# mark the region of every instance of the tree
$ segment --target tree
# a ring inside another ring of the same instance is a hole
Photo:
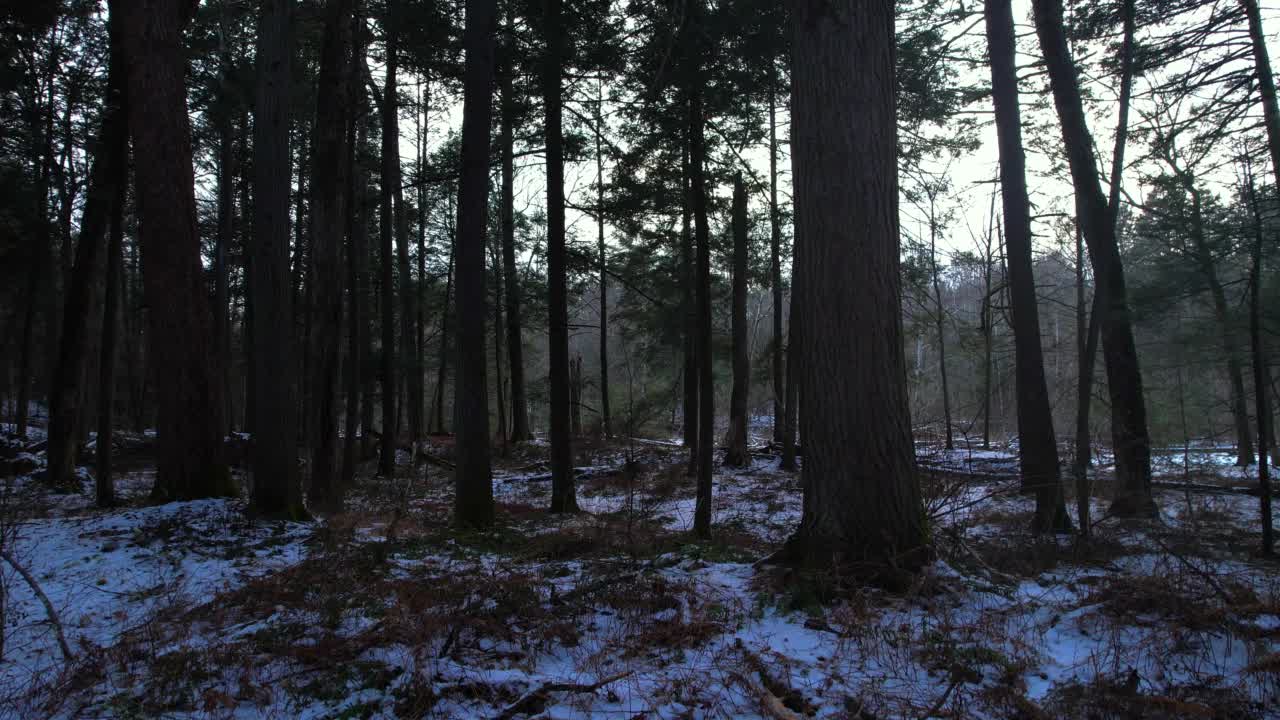
[[[507,343],[511,381],[511,416],[510,441],[514,443],[530,440],[533,436],[529,430],[524,368],[521,307],[522,302],[521,287],[515,256],[514,169],[513,147],[514,127],[517,120],[513,83],[515,70],[514,31],[509,16],[504,31],[503,61],[500,73],[500,101],[501,205],[502,259],[505,290]]]
[[[458,358],[455,385],[455,425],[457,436],[455,482],[455,518],[461,524],[483,527],[492,523],[494,513],[490,459],[488,402],[485,358],[485,318],[486,302],[485,261],[491,104],[494,67],[495,0],[467,0],[464,42],[466,53],[461,161],[462,170],[458,204],[456,261],[458,320],[457,354]]]
[[[309,455],[309,499],[316,508],[336,511],[342,506],[338,427],[343,275],[342,259],[343,237],[348,228],[350,156],[348,145],[350,51],[354,0],[329,0],[324,10],[324,25],[318,82],[317,107],[312,143],[310,225],[311,250],[309,358],[307,440]]]
[[[121,14],[122,46],[129,70],[128,113],[131,137],[135,148],[146,148],[148,160],[136,164],[146,302],[149,308],[152,357],[165,359],[155,365],[158,408],[157,477],[152,496],[162,499],[188,499],[236,494],[223,457],[218,376],[211,344],[211,317],[202,273],[196,215],[189,120],[186,107],[185,62],[182,34],[194,6],[158,0],[144,0],[130,3],[113,0],[110,12]],[[260,436],[257,447],[270,446]],[[258,326],[267,327],[270,312]],[[260,485],[266,476],[258,474]]]
[[[1082,104],[1076,68],[1066,42],[1061,0],[1033,0],[1035,24],[1046,63],[1073,182],[1079,216],[1102,301],[1101,332],[1112,410],[1112,438],[1116,461],[1116,490],[1110,513],[1122,517],[1155,515],[1157,509],[1151,491],[1150,446],[1141,373],[1128,305],[1124,268],[1107,203],[1100,184],[1093,145]]]
[[[542,89],[544,98],[547,187],[547,268],[548,276],[550,427],[552,490],[551,512],[571,512],[577,510],[570,431],[570,401],[567,292],[565,240],[565,209],[563,164],[564,160],[562,129],[562,77],[564,57],[564,44],[560,0],[544,0],[542,21],[546,55],[543,62]]]
[[[599,269],[599,324],[600,395],[602,431],[606,438],[612,435],[609,399],[608,320],[608,303],[607,280],[608,262],[605,240],[605,213],[602,140],[604,130],[603,107],[604,102],[603,79],[598,84],[598,96],[596,106],[594,139],[597,169],[597,203],[596,214],[597,218]]]
[[[783,360],[784,333],[783,328],[783,292],[781,262],[781,222],[778,198],[778,181],[777,160],[778,150],[776,108],[776,63],[770,60],[768,96],[769,142],[769,207],[770,229],[770,282],[772,293],[772,322],[771,365],[773,397],[773,436],[775,442],[784,442],[785,422],[783,417],[785,410],[785,380]]]
[[[379,220],[380,254],[380,284],[381,373],[382,433],[378,470],[379,474],[389,478],[394,475],[397,428],[397,411],[395,319],[394,299],[395,295],[393,264],[394,200],[401,181],[400,174],[397,87],[398,43],[397,10],[399,0],[388,0],[384,30],[386,49],[386,71],[381,104],[381,164]]]
[[[1280,105],[1277,100],[1275,82],[1269,58],[1258,0],[1240,0],[1240,4],[1246,13],[1260,99],[1263,107],[1264,123],[1267,133],[1268,145],[1273,171],[1277,180],[1277,187],[1280,187]]]
[[[1010,0],[986,0],[985,11],[1000,159],[1000,174],[1015,350],[1015,377],[1020,468],[1024,486],[1036,492],[1036,513],[1032,529],[1037,532],[1065,532],[1070,530],[1070,520],[1065,509],[1056,436],[1053,429],[1052,412],[1044,370],[1038,306],[1033,268],[1030,204],[1027,192],[1016,69],[1016,52],[1013,17]]]
[[[690,202],[696,250],[695,293],[696,313],[695,356],[698,378],[698,430],[695,448],[696,488],[694,531],[698,537],[709,538],[712,518],[712,468],[714,448],[714,380],[711,348],[710,243],[707,209],[705,123],[702,82],[704,53],[702,14],[703,0],[694,0],[689,6],[682,30],[684,37],[686,94],[688,99]]]
[[[798,289],[802,327],[824,329],[801,334],[799,347],[805,458],[802,474],[804,493],[802,520],[784,552],[792,563],[806,567],[855,566],[875,576],[890,568],[910,571],[926,559],[927,533],[915,466],[901,337],[893,2],[844,0],[834,3],[805,0],[794,5],[792,129],[796,254],[801,283]]]
[[[726,449],[723,463],[727,466],[738,467],[749,466],[751,457],[747,445],[747,412],[750,375],[747,319],[746,315],[747,295],[747,202],[745,188],[740,173],[735,177],[732,210],[733,262],[732,323],[733,380],[730,405],[730,421],[725,443]]]
[[[126,75],[119,43],[120,26],[112,22],[115,35],[108,68],[107,96],[98,136],[93,151],[93,164],[81,224],[80,239],[76,246],[74,267],[67,284],[60,346],[51,386],[49,410],[48,481],[56,487],[73,488],[84,403],[87,399],[88,365],[96,327],[90,320],[97,314],[89,309],[102,304],[103,277],[107,261],[107,237],[118,195],[118,188],[126,179],[127,134]]]

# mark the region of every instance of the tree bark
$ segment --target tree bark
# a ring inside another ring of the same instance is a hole
[[[1081,100],[1075,65],[1069,53],[1064,32],[1061,0],[1033,0],[1036,27],[1045,59],[1073,180],[1078,211],[1103,302],[1101,332],[1112,410],[1112,434],[1116,463],[1116,492],[1109,512],[1118,517],[1153,516],[1157,511],[1151,491],[1150,447],[1141,374],[1128,306],[1125,276],[1114,225],[1110,221],[1110,211],[1099,181],[1095,155]]]
[[[1010,0],[986,0],[985,9],[1000,160],[1001,186],[1015,350],[1015,380],[1020,467],[1023,486],[1036,492],[1036,508],[1033,531],[1039,533],[1070,532],[1071,523],[1065,507],[1060,464],[1052,418],[1052,409],[1044,372],[1038,306],[1033,268],[1032,234],[1029,197],[1027,192],[1016,69],[1015,31]]]
[[[571,411],[569,377],[568,330],[562,123],[562,82],[564,47],[560,0],[544,0],[543,32],[546,45],[546,57],[543,63],[542,89],[544,97],[547,182],[547,223],[548,307],[550,331],[549,361],[550,429],[552,489],[551,512],[572,512],[577,510],[570,431]]]
[[[457,435],[455,481],[456,487],[455,514],[457,522],[475,527],[492,524],[494,511],[490,460],[489,415],[485,355],[486,284],[485,267],[491,99],[494,71],[495,0],[467,0],[464,43],[466,51],[461,159],[462,172],[458,202],[457,275],[458,318],[457,361],[454,422]]]
[[[800,526],[788,544],[790,561],[805,567],[849,566],[881,579],[920,567],[927,556],[927,533],[917,478],[907,395],[901,329],[894,61],[894,5],[888,0],[805,0],[794,5],[792,152],[801,321],[802,328],[824,328],[822,333],[804,331],[800,339],[801,415],[805,452],[802,480],[805,495]]]
[[[310,331],[307,344],[310,366],[306,436],[309,455],[309,500],[316,509],[332,513],[342,508],[341,464],[338,428],[343,286],[342,254],[344,234],[348,227],[350,158],[348,139],[352,20],[355,0],[329,0],[325,7],[317,96],[318,100],[312,143],[310,220],[311,278]]]
[[[112,13],[122,13],[122,44],[128,67],[129,124],[134,147],[146,149],[148,161],[137,164],[145,292],[151,329],[152,357],[164,359],[157,364],[158,436],[157,479],[152,495],[160,499],[182,499],[234,495],[236,491],[223,458],[216,360],[211,347],[211,319],[201,266],[199,237],[197,233],[190,132],[185,89],[186,54],[181,35],[194,7],[158,0],[127,3],[116,0],[110,4]]]
[[[297,466],[297,415],[294,349],[293,282],[290,251],[290,109],[287,100],[291,83],[293,0],[262,0],[257,42],[258,77],[254,116],[254,217],[252,239],[248,253],[253,377],[253,504],[258,513],[296,519],[304,516]]]
[[[724,465],[732,467],[749,467],[751,458],[748,448],[748,400],[750,380],[750,365],[746,311],[747,292],[747,201],[741,173],[735,176],[732,204],[733,268],[732,291],[732,351],[733,381],[731,393],[729,427],[725,442]]]

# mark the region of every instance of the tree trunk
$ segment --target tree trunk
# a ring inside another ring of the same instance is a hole
[[[1237,436],[1237,466],[1244,467],[1254,463],[1254,450],[1249,424],[1247,402],[1244,386],[1242,364],[1233,323],[1225,296],[1225,292],[1218,277],[1215,263],[1205,233],[1202,196],[1192,177],[1180,169],[1174,168],[1185,190],[1190,194],[1192,201],[1191,235],[1194,247],[1194,259],[1209,288],[1214,312],[1221,332],[1231,393],[1231,407]]]
[[[145,148],[148,160],[137,164],[145,290],[151,329],[152,357],[164,359],[157,364],[157,395],[159,400],[157,476],[153,496],[164,499],[184,499],[236,494],[223,455],[216,361],[211,345],[211,320],[201,264],[197,229],[190,133],[185,90],[186,53],[181,34],[194,7],[156,0],[128,3],[114,0],[111,10],[122,14],[122,43],[128,66],[129,125],[134,147]]]
[[[100,349],[98,427],[96,441],[96,503],[99,508],[115,507],[116,499],[112,477],[113,411],[118,328],[120,323],[119,300],[121,296],[121,276],[123,272],[122,250],[124,229],[124,206],[126,201],[128,172],[127,159],[128,147],[127,132],[121,132],[117,139],[120,145],[120,163],[114,168],[118,174],[114,186],[115,196],[112,201],[104,287],[102,341]]]
[[[457,266],[458,330],[454,422],[457,435],[455,482],[455,520],[469,526],[486,526],[492,523],[494,514],[490,458],[489,416],[485,356],[486,289],[485,276],[486,223],[488,217],[489,151],[494,58],[495,0],[467,0],[464,43],[466,52],[461,158],[462,171],[458,203],[456,260]]]
[[[1061,0],[1033,0],[1035,21],[1046,63],[1075,189],[1076,201],[1099,292],[1103,295],[1101,331],[1112,411],[1112,434],[1116,463],[1116,491],[1110,512],[1118,517],[1153,516],[1157,510],[1151,491],[1150,447],[1141,374],[1128,306],[1125,276],[1114,225],[1110,221],[1110,211],[1099,181],[1095,155],[1081,100],[1075,65],[1070,56],[1063,27]]]
[[[214,342],[221,373],[219,379],[224,402],[224,432],[229,431],[233,423],[232,398],[230,379],[231,363],[229,272],[228,256],[235,229],[235,186],[239,173],[235,143],[233,117],[237,87],[232,78],[233,66],[230,49],[226,45],[227,3],[220,7],[219,23],[219,94],[214,112],[218,146],[217,183],[217,227],[213,267],[215,288],[213,305],[214,323]]]
[[[709,538],[712,519],[714,429],[714,390],[710,285],[710,243],[707,210],[708,195],[705,178],[706,151],[704,134],[703,83],[702,0],[696,0],[690,5],[685,25],[685,41],[688,54],[687,78],[689,101],[690,193],[696,245],[696,314],[695,355],[698,372],[698,434],[696,446],[696,496],[693,532],[700,538]]]
[[[747,320],[746,316],[747,286],[747,198],[740,172],[735,176],[732,211],[733,260],[732,299],[732,351],[733,381],[731,393],[729,427],[725,442],[726,449],[723,464],[732,467],[750,467],[751,458],[748,448],[748,401],[750,376]]]
[[[361,26],[363,22],[357,1],[352,16],[352,53],[346,81],[348,85],[348,101],[353,107],[347,118],[347,165],[349,172],[347,192],[347,237],[348,349],[345,372],[345,401],[344,440],[342,454],[341,487],[345,490],[353,485],[358,464],[370,426],[360,422],[364,412],[362,405],[368,405],[368,395],[362,397],[366,330],[365,309],[367,241],[366,190],[366,173],[360,154],[365,142],[363,114],[368,109],[364,87],[358,65],[365,51]],[[356,440],[359,432],[362,442]]]
[[[1277,101],[1275,82],[1269,59],[1259,6],[1257,0],[1239,0],[1247,16],[1258,84],[1273,171],[1280,188],[1280,105]]]
[[[505,329],[503,314],[504,301],[503,292],[504,281],[502,268],[501,247],[494,247],[490,258],[494,295],[494,360],[496,403],[498,428],[497,436],[502,446],[502,455],[506,457],[508,446],[508,434],[504,374],[502,365],[503,347],[503,336]],[[502,241],[498,239],[498,246]]]
[[[447,274],[444,298],[444,306],[441,318],[441,346],[434,402],[435,427],[437,432],[445,433],[444,416],[444,404],[445,386],[448,370],[450,327],[450,305],[453,293],[454,271],[454,266],[456,258],[456,237],[451,237],[450,248],[450,253],[447,264]]]
[[[329,512],[338,511],[343,506],[338,428],[343,286],[342,250],[344,233],[348,227],[350,158],[348,136],[352,22],[355,0],[329,0],[325,7],[311,167],[310,238],[311,263],[310,324],[308,351],[310,366],[306,436],[309,455],[309,499],[315,508]]]
[[[1015,58],[1016,53],[1014,24],[1010,0],[986,0],[985,10],[1000,157],[1001,186],[1012,310],[1011,315],[1015,345],[1015,379],[1020,466],[1023,487],[1035,491],[1036,509],[1033,531],[1039,533],[1070,532],[1071,523],[1065,507],[1060,464],[1052,419],[1052,409],[1044,372],[1038,306],[1033,268],[1030,204],[1027,192]]]
[[[939,369],[944,416],[945,438],[945,449],[950,450],[954,449],[954,445],[946,355],[945,322],[945,312],[940,287],[940,272],[937,256],[936,242],[939,230],[935,213],[936,189],[927,190],[929,202],[930,257],[935,304],[934,313],[935,326],[939,345]]]
[[[607,261],[605,233],[602,140],[603,126],[603,84],[601,81],[596,109],[595,128],[595,135],[597,174],[597,215],[599,267],[599,287],[600,295],[599,318],[600,387],[602,431],[605,437],[612,437],[609,396],[608,326]]]
[[[507,348],[509,354],[511,407],[510,442],[517,443],[533,439],[529,427],[524,371],[521,308],[522,299],[519,276],[515,258],[513,137],[516,118],[513,78],[515,72],[513,44],[515,40],[511,21],[508,16],[505,32],[506,44],[504,65],[501,74],[501,124],[500,128],[501,176],[501,217],[503,272],[505,288]]]
[[[417,128],[418,154],[416,170],[420,177],[416,183],[416,200],[418,220],[416,280],[413,291],[413,359],[411,367],[414,375],[410,387],[411,394],[410,401],[417,416],[417,437],[425,435],[428,430],[426,423],[425,384],[426,330],[425,305],[422,295],[427,285],[426,264],[426,218],[425,182],[420,178],[426,166],[426,156],[429,130],[430,78],[419,92],[419,107],[415,115],[415,126],[422,120],[422,125]]]
[[[414,334],[414,320],[416,316],[416,292],[412,278],[409,259],[408,211],[404,202],[403,184],[398,143],[391,158],[394,163],[394,215],[400,303],[400,338],[401,372],[406,375],[406,418],[411,443],[418,440],[423,436],[423,408],[421,404],[422,373],[417,363],[416,344]],[[393,120],[397,122],[394,137],[398,140],[398,109],[389,111]],[[394,108],[398,106],[398,96],[388,93],[387,97]]]
[[[1274,554],[1274,534],[1271,484],[1268,457],[1269,445],[1273,440],[1271,411],[1268,405],[1268,390],[1271,386],[1262,331],[1261,291],[1264,232],[1263,216],[1251,168],[1246,164],[1245,173],[1248,197],[1253,217],[1254,235],[1251,250],[1250,289],[1250,338],[1255,390],[1255,406],[1258,429],[1258,468],[1262,554],[1269,557]]]
[[[293,282],[290,251],[290,111],[288,99],[291,82],[293,0],[262,0],[257,43],[258,78],[254,116],[254,218],[252,238],[248,254],[249,302],[251,317],[253,424],[252,466],[254,479],[253,504],[260,514],[297,519],[305,515],[297,473],[297,416],[294,350]]]
[[[692,193],[688,127],[682,141],[682,226],[680,240],[680,268],[682,297],[681,301],[684,324],[683,343],[683,440],[690,453],[690,474],[696,474],[697,448],[698,376],[696,360],[697,319],[694,287],[696,283],[696,270],[692,226]]]
[[[1087,326],[1084,314],[1084,298],[1083,255],[1080,251],[1082,235],[1080,223],[1077,218],[1077,244],[1078,312],[1077,325],[1079,359],[1077,397],[1075,459],[1072,470],[1077,479],[1078,492],[1086,495],[1078,500],[1079,507],[1085,514],[1081,516],[1082,535],[1088,536],[1085,519],[1088,509],[1088,485],[1087,469],[1091,464],[1091,444],[1089,422],[1095,359],[1100,336],[1103,296],[1097,283]],[[1115,135],[1107,210],[1109,224],[1113,229],[1117,227],[1123,166],[1129,125],[1128,120],[1131,102],[1134,68],[1134,54],[1136,23],[1136,9],[1134,0],[1124,0],[1124,35],[1121,51],[1121,82],[1117,126]]]
[[[797,256],[802,282],[799,286],[802,328],[823,328],[823,333],[805,331],[800,339],[802,427],[805,451],[802,481],[805,496],[800,527],[788,544],[791,562],[808,567],[848,566],[878,577],[887,568],[895,573],[919,567],[927,557],[927,533],[917,478],[905,378],[901,328],[894,62],[894,5],[888,0],[803,0],[794,9],[792,132]]]
[[[543,63],[542,89],[544,97],[547,182],[547,222],[548,306],[550,331],[549,356],[550,431],[552,486],[551,512],[571,512],[577,510],[571,441],[571,409],[568,345],[568,334],[562,125],[562,80],[564,45],[560,0],[545,0],[543,16],[546,57]]]
[[[769,148],[770,186],[769,191],[770,243],[773,337],[771,348],[771,364],[773,391],[773,437],[775,442],[782,442],[784,429],[785,382],[783,360],[783,297],[781,262],[781,221],[779,212],[777,188],[777,160],[778,148],[776,122],[776,64],[770,60],[770,86],[768,92],[769,122]]]
[[[395,328],[393,254],[394,199],[399,183],[399,144],[397,97],[398,29],[395,25],[397,0],[389,0],[387,4],[386,53],[387,62],[381,109],[380,251],[381,371],[382,435],[378,472],[387,478],[394,475],[397,426],[397,401]]]
[[[80,239],[76,246],[74,267],[66,283],[61,341],[49,399],[48,456],[48,482],[57,488],[78,489],[75,474],[81,429],[82,404],[86,404],[90,354],[97,323],[91,317],[102,318],[91,309],[101,307],[103,279],[106,264],[107,234],[118,192],[116,185],[122,181],[121,167],[126,161],[127,146],[126,91],[127,77],[120,45],[122,28],[117,20],[111,24],[112,45],[108,70],[106,103],[97,139],[92,151],[93,164],[80,227]]]

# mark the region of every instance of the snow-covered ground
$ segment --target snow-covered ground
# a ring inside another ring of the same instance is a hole
[[[1068,538],[1033,539],[1027,532],[1032,501],[1016,492],[1016,457],[1007,450],[943,453],[921,448],[936,559],[908,590],[890,592],[754,564],[787,537],[800,518],[799,476],[777,470],[777,457],[757,455],[748,469],[716,468],[713,540],[692,538],[693,494],[680,449],[658,441],[585,450],[579,458],[579,515],[547,515],[550,487],[542,451],[534,443],[498,465],[494,480],[500,520],[492,532],[461,531],[448,525],[452,486],[446,470],[427,464],[392,481],[366,481],[351,497],[347,514],[312,523],[258,523],[245,519],[241,500],[139,505],[150,476],[134,473],[123,485],[134,505],[111,513],[90,509],[91,488],[21,514],[11,552],[49,598],[75,659],[65,662],[44,606],[25,581],[5,564],[5,650],[0,669],[0,715],[10,717],[320,718],[324,717],[567,718],[1212,717],[1280,717],[1280,571],[1250,555],[1259,532],[1256,497],[1160,490],[1161,520],[1135,523],[1103,519],[1088,547]],[[1103,518],[1107,503],[1098,497],[1093,516]],[[19,482],[19,493],[39,492],[31,482]]]

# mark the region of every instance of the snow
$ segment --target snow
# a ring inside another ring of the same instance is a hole
[[[1017,697],[1044,708],[1067,701],[1074,685],[1095,690],[1135,672],[1144,695],[1199,698],[1197,688],[1226,688],[1253,704],[1253,717],[1277,717],[1276,679],[1246,669],[1280,650],[1280,575],[1237,549],[1258,534],[1255,497],[1161,490],[1162,518],[1147,524],[1100,523],[1092,552],[1067,539],[1033,539],[1024,531],[1033,501],[1012,491],[1017,449],[939,451],[921,447],[921,463],[960,477],[938,494],[926,487],[938,555],[910,592],[846,586],[825,605],[793,577],[751,563],[785,540],[801,518],[799,477],[777,470],[777,458],[758,454],[747,469],[716,468],[711,542],[690,538],[694,503],[680,448],[658,441],[597,450],[585,462],[578,485],[579,516],[555,517],[541,512],[551,493],[545,465],[523,459],[495,472],[494,491],[503,521],[493,532],[467,534],[447,525],[453,483],[434,465],[405,484],[412,492],[392,542],[385,498],[372,488],[351,498],[349,514],[328,523],[256,523],[245,519],[243,501],[209,500],[100,512],[88,508],[90,487],[21,521],[12,550],[52,600],[76,655],[104,667],[82,686],[70,684],[42,604],[9,568],[5,647],[0,683],[0,716],[70,716],[81,705],[93,716],[164,711],[172,717],[491,717],[548,683],[607,683],[593,691],[552,691],[518,718],[771,718],[761,704],[767,697],[806,705],[814,717],[920,717],[937,704],[943,716],[1005,718],[1009,709],[992,698]],[[125,480],[125,497],[143,496],[149,476]],[[1095,498],[1095,519],[1104,517],[1105,499]],[[1239,601],[1222,602],[1214,582]]]

